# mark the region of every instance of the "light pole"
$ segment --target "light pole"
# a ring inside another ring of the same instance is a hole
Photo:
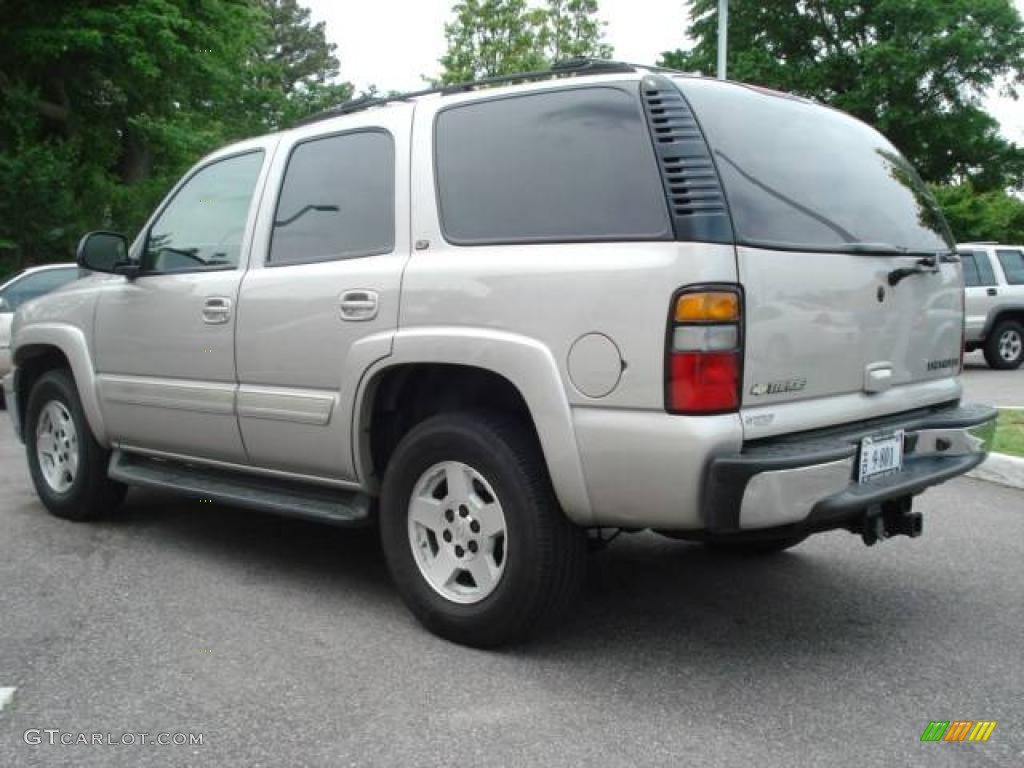
[[[727,41],[728,19],[728,0],[719,0],[718,7],[718,35],[717,58],[717,78],[721,80],[726,79],[727,61]]]

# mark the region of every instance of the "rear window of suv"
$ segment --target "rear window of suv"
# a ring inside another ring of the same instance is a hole
[[[666,200],[637,90],[602,86],[546,91],[474,102],[443,109],[436,118],[435,141],[438,198],[443,231],[449,242],[468,245],[504,243],[655,239],[672,238]]]
[[[674,79],[691,104],[708,141],[725,189],[738,241],[749,245],[784,249],[841,251],[859,244],[890,245],[915,251],[949,251],[954,244],[939,208],[914,169],[878,131],[840,112],[800,99],[753,87],[695,78]]]

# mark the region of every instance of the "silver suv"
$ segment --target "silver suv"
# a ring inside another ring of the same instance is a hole
[[[966,351],[982,349],[987,363],[995,369],[1017,369],[1024,361],[1024,246],[1001,245],[996,243],[965,243],[957,246],[962,261],[965,286],[965,299]]]
[[[488,647],[515,640],[562,616],[582,578],[590,532],[649,529],[735,553],[780,552],[816,532],[847,528],[868,542],[922,530],[910,500],[924,489],[966,472],[984,459],[993,432],[993,409],[961,403],[962,271],[943,218],[912,168],[878,132],[839,112],[763,89],[620,64],[592,63],[343,106],[292,130],[243,142],[211,154],[184,176],[131,244],[118,234],[92,233],[79,244],[79,263],[100,273],[22,308],[15,321],[14,372],[5,382],[38,494],[51,513],[80,521],[113,510],[129,485],[175,489],[191,496],[347,525],[379,523],[385,556],[401,597],[428,628],[454,641]]]

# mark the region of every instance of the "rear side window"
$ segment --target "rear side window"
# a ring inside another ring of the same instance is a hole
[[[1006,279],[1009,284],[1019,285],[1024,284],[1024,254],[1019,250],[997,250],[996,253],[1002,266]]]
[[[297,264],[368,256],[392,251],[394,247],[394,144],[390,134],[382,130],[369,130],[331,136],[304,142],[294,148],[288,162],[274,220],[271,244],[267,262],[270,266]]]
[[[973,253],[965,252],[959,252],[960,255],[965,286],[972,287],[981,285],[977,262]]]
[[[965,284],[968,287],[996,285],[996,281],[993,269],[987,255],[984,251],[960,251],[959,255],[961,258]]]
[[[798,250],[843,250],[862,243],[928,251],[952,251],[953,243],[940,209],[913,168],[882,135],[870,127],[838,111],[752,87],[695,78],[675,78],[702,125],[724,186],[739,241],[749,245]]]
[[[441,220],[446,239],[457,244],[594,241],[601,240],[671,239],[670,220],[651,142],[635,87],[628,91],[617,87],[591,87],[559,90],[476,102],[446,109],[438,114],[435,132],[436,175]]]

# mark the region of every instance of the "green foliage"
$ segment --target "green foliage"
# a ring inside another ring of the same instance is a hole
[[[993,240],[1004,243],[1024,243],[1024,200],[1002,190],[995,190],[979,193],[968,183],[957,185],[932,185],[932,191],[943,211],[957,242]]]
[[[757,3],[737,2],[729,7],[729,78],[811,97],[844,110],[881,130],[911,161],[926,180],[949,183],[969,181],[980,191],[1024,184],[1024,151],[999,136],[997,121],[982,109],[982,95],[1003,82],[1005,91],[1014,95],[1024,76],[1024,24],[1011,0],[815,0],[797,3],[769,0]],[[695,0],[691,9],[693,48],[664,53],[663,65],[709,74],[714,72],[717,42],[717,0]]]
[[[320,25],[310,25],[308,13],[292,0],[53,0],[44,3],[5,0],[0,36],[0,244],[0,273],[28,264],[71,258],[76,240],[85,231],[101,227],[134,233],[180,174],[206,152],[229,141],[274,129],[350,95],[350,85],[333,83],[339,65]]]
[[[543,19],[542,12],[529,9],[525,0],[462,0],[453,6],[454,20],[444,26],[449,49],[440,61],[443,68],[441,79],[445,84],[516,72],[543,68],[544,64],[541,42]]]
[[[999,412],[997,427],[992,450],[998,452],[1024,458],[1024,411],[1018,410],[1008,410],[1004,409]]]
[[[611,46],[602,42],[604,24],[597,19],[598,5],[597,0],[548,0],[546,8],[547,13],[545,38],[547,57],[550,62],[576,58],[609,58],[613,55]]]
[[[596,19],[598,0],[549,0],[544,8],[530,8],[525,0],[460,0],[453,8],[454,19],[444,26],[448,49],[440,61],[443,69],[439,82],[447,84],[512,73],[545,69],[554,61],[577,57],[606,58],[612,55],[611,47],[602,42],[603,24]]]

